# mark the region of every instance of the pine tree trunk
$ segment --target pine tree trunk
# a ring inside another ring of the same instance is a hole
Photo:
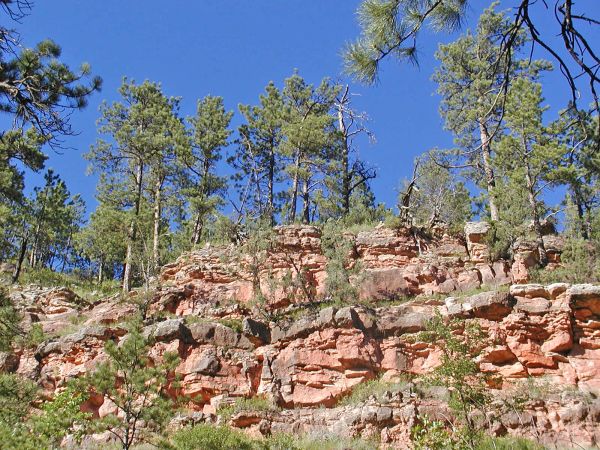
[[[537,200],[535,194],[535,187],[531,173],[530,165],[526,161],[526,170],[525,175],[529,201],[533,219],[533,224],[539,256],[539,261],[541,266],[544,267],[548,264],[548,260],[546,250],[544,245],[542,229],[539,216]]]
[[[270,225],[273,226],[275,225],[274,196],[274,182],[275,160],[275,153],[273,147],[271,147],[269,155],[268,180],[268,212]]]
[[[349,169],[349,157],[348,134],[344,120],[343,109],[342,111],[341,104],[338,110],[338,122],[339,130],[342,136],[343,141],[343,145],[341,158],[342,166],[342,193],[341,191],[342,199],[342,207],[344,216],[349,215],[350,205],[350,185],[351,183]]]
[[[62,255],[62,263],[60,272],[63,273],[64,273],[66,266],[67,258],[69,250],[71,246],[72,237],[72,233],[70,233],[67,242],[65,255]]]
[[[292,185],[292,198],[290,204],[290,209],[288,215],[288,222],[293,223],[296,219],[296,212],[297,200],[299,184],[299,176],[300,156],[300,152],[298,151],[296,156],[295,163],[295,168]]]
[[[310,180],[306,178],[303,182],[302,196],[303,200],[303,223],[308,224],[310,223],[310,199],[309,184]]]
[[[103,258],[100,258],[98,264],[99,267],[98,272],[97,281],[100,286],[103,283],[104,279],[103,280],[104,274],[104,265]]]
[[[153,255],[152,268],[154,273],[157,274],[160,264],[160,225],[162,213],[161,205],[162,197],[161,199],[162,186],[163,182],[160,178],[156,183],[155,189],[153,227]]]
[[[122,289],[124,293],[128,293],[131,289],[132,268],[133,258],[133,248],[137,239],[137,230],[136,223],[139,215],[141,204],[142,191],[143,171],[144,167],[142,162],[140,162],[137,169],[136,178],[136,194],[134,206],[134,217],[132,218],[128,232],[128,238],[125,261],[125,266],[124,268]]]
[[[195,221],[192,236],[191,243],[196,246],[199,242],[202,229],[202,218],[201,213],[198,213]]]
[[[39,220],[36,226],[36,230],[34,234],[34,238],[31,250],[29,262],[30,267],[34,268],[37,264],[37,259],[38,248],[40,229],[40,225]]]
[[[12,281],[13,284],[17,282],[19,278],[21,271],[23,262],[25,258],[28,240],[28,236],[24,236],[22,240],[19,253],[19,257],[13,274]]]
[[[480,120],[479,122],[480,132],[481,146],[483,158],[483,163],[486,181],[488,196],[488,202],[490,210],[490,216],[491,220],[495,221],[499,220],[499,214],[496,202],[494,189],[496,185],[494,172],[491,163],[490,134],[484,122]]]
[[[591,223],[589,215],[589,211],[586,211],[580,190],[577,186],[573,186],[573,195],[571,196],[576,206],[577,210],[577,214],[580,221],[580,230],[582,234],[583,239],[588,240],[591,234]]]
[[[481,145],[483,158],[484,173],[485,173],[488,196],[488,202],[490,210],[490,216],[491,220],[495,221],[499,220],[499,214],[496,202],[495,193],[494,191],[496,186],[494,173],[491,162],[490,135],[484,123],[480,122],[480,127]]]

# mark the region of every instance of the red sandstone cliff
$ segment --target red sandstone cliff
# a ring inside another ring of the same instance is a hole
[[[442,234],[430,239],[418,238],[409,233],[382,228],[356,235],[354,253],[367,275],[361,285],[362,305],[316,308],[271,323],[253,315],[247,305],[253,294],[253,282],[245,271],[243,259],[231,257],[233,248],[207,248],[185,255],[164,268],[150,308],[152,322],[145,330],[157,340],[150,355],[158,360],[165,351],[178,351],[181,361],[176,371],[181,379],[182,393],[190,397],[190,420],[212,421],[217,406],[231,397],[265,395],[284,409],[280,411],[237,414],[231,424],[259,433],[325,430],[346,435],[377,434],[385,444],[405,448],[410,428],[419,414],[441,417],[447,413],[443,395],[417,395],[415,386],[407,382],[403,389],[358,405],[336,406],[359,383],[379,377],[390,381],[403,374],[424,374],[440,363],[437,350],[415,338],[436,311],[445,316],[477,319],[489,340],[478,362],[481,370],[500,375],[502,381],[493,386],[498,402],[527,377],[534,377],[550,387],[544,398],[531,399],[524,412],[506,411],[488,419],[490,432],[526,435],[550,445],[591,446],[600,443],[600,401],[595,397],[600,388],[600,286],[556,284],[547,286],[513,283],[527,278],[532,256],[523,250],[512,265],[505,261],[488,264],[484,225],[469,225],[465,243]],[[38,381],[49,394],[61,388],[67,380],[93,370],[105,356],[103,349],[106,339],[120,340],[125,332],[122,322],[136,310],[131,303],[113,298],[89,306],[67,289],[25,289],[12,293],[29,321],[39,321],[47,332],[63,334],[33,349],[0,358],[4,370],[13,370]],[[272,277],[303,265],[318,299],[323,295],[327,261],[320,249],[320,233],[315,227],[278,228],[278,245],[268,257]],[[100,416],[115,412],[111,403],[94,397],[84,407]],[[279,292],[271,297],[274,308],[305,301],[301,294],[292,299]],[[241,332],[220,323],[223,318],[241,320]],[[417,295],[415,299],[392,305],[377,302]],[[75,328],[70,317],[84,317]],[[555,264],[560,260],[558,250],[551,253]]]

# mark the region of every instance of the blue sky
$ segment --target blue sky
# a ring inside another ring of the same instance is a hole
[[[103,91],[91,97],[88,108],[72,115],[72,125],[80,134],[68,138],[66,145],[73,147],[59,154],[52,154],[47,165],[60,172],[73,193],[81,193],[91,209],[95,207],[95,178],[84,174],[87,164],[82,156],[97,138],[96,125],[99,104],[104,100],[111,102],[118,99],[117,90],[124,75],[141,82],[146,79],[161,82],[166,95],[182,96],[182,115],[193,115],[197,99],[209,94],[223,96],[227,107],[236,111],[233,124],[239,124],[238,103],[256,103],[265,86],[271,79],[279,85],[296,67],[309,82],[317,83],[325,76],[347,82],[341,72],[342,64],[340,51],[344,43],[356,37],[358,30],[355,13],[359,0],[225,0],[119,1],[115,0],[95,1],[56,0],[36,3],[32,12],[19,27],[25,45],[32,45],[45,38],[52,38],[63,47],[63,60],[75,67],[82,62],[89,62],[94,72],[104,79]],[[456,36],[426,32],[421,35],[419,67],[389,61],[384,64],[379,84],[371,87],[352,85],[356,107],[368,113],[377,143],[361,145],[361,156],[378,168],[378,178],[371,183],[378,200],[394,206],[401,178],[411,176],[413,157],[429,148],[451,146],[452,138],[443,128],[438,112],[439,98],[430,77],[436,64],[433,54],[439,42],[452,41]],[[566,84],[557,73],[546,77],[544,92],[552,108],[547,115],[550,119],[567,101]],[[473,1],[468,24],[473,25],[487,2]],[[600,3],[596,0],[586,0],[595,11],[586,11],[591,17],[598,16]],[[28,190],[41,179],[38,175],[29,175]],[[600,43],[597,32],[593,41]]]

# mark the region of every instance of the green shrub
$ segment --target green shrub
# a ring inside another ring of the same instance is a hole
[[[169,440],[160,447],[175,450],[251,450],[258,449],[257,443],[242,432],[228,427],[200,424],[193,427],[185,428],[172,434]]]
[[[21,422],[27,413],[31,403],[36,397],[38,387],[31,381],[16,374],[0,373],[0,422],[8,425],[9,427],[19,422]]]
[[[275,411],[280,409],[270,400],[262,396],[256,396],[251,398],[245,398],[243,397],[236,399],[235,403],[227,405],[223,405],[218,412],[219,416],[224,420],[227,421],[237,413],[248,411],[248,412]]]
[[[344,304],[356,303],[359,299],[359,286],[364,280],[364,274],[360,263],[352,258],[355,251],[353,241],[345,232],[343,225],[340,221],[328,220],[323,229],[321,240],[321,246],[324,254],[327,258],[327,263],[326,268],[327,278],[325,283],[326,293],[328,298],[335,303]]]
[[[411,428],[411,440],[415,450],[445,449],[452,450],[461,448],[456,435],[446,428],[444,423],[430,419],[426,416],[422,416],[417,424]]]
[[[0,351],[7,351],[11,349],[15,338],[24,336],[20,326],[20,322],[21,318],[19,313],[15,309],[13,304],[6,291],[3,287],[0,287]]]
[[[81,276],[76,273],[65,273],[55,272],[47,268],[41,268],[35,269],[29,268],[21,273],[20,284],[24,285],[29,284],[38,285],[44,287],[54,287],[59,286],[69,288],[82,298],[89,301],[106,297],[120,292],[120,280],[107,280],[101,283],[98,283],[91,279]]]
[[[569,238],[565,242],[561,258],[561,266],[553,270],[546,270],[542,269],[531,271],[531,281],[547,284],[555,282],[565,282],[574,284],[596,282],[600,281],[600,265],[597,244],[580,238]]]
[[[498,437],[484,436],[476,446],[476,450],[543,450],[545,447],[537,443],[527,439],[518,437]]]
[[[243,329],[242,323],[242,319],[232,318],[224,318],[222,319],[217,319],[218,322],[223,325],[230,328],[239,333],[241,333]]]
[[[30,329],[25,338],[24,342],[25,346],[30,348],[34,348],[46,341],[47,337],[44,332],[41,323],[33,323]]]
[[[404,380],[404,379],[394,382],[390,381],[384,381],[380,379],[374,379],[359,384],[354,388],[350,394],[342,398],[338,404],[339,406],[356,405],[363,403],[373,395],[379,402],[385,392],[397,392],[406,388],[409,381],[408,379]]]

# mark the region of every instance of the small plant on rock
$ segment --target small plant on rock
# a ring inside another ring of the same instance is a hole
[[[108,340],[105,349],[109,359],[92,374],[84,380],[84,386],[87,390],[99,393],[112,402],[123,418],[121,419],[115,415],[106,416],[98,422],[98,429],[108,431],[121,443],[124,450],[131,448],[134,444],[145,440],[154,431],[161,431],[172,415],[175,404],[167,392],[167,386],[175,381],[172,374],[178,362],[178,355],[168,352],[164,353],[160,362],[152,361],[148,356],[152,339],[144,336],[141,321],[137,320],[129,324],[128,333],[119,344]]]
[[[324,226],[321,240],[321,244],[323,252],[327,258],[326,274],[327,272],[326,287],[327,297],[335,303],[347,304],[356,303],[359,299],[359,291],[358,287],[362,281],[362,268],[359,262],[355,260],[352,256],[355,251],[351,237],[346,234],[343,226],[340,221],[328,220]]]
[[[262,396],[256,396],[251,398],[244,398],[246,397],[239,398],[232,404],[226,404],[219,408],[218,414],[224,422],[228,421],[236,414],[243,412],[259,412],[278,411],[279,409],[272,401]]]
[[[447,388],[450,394],[449,406],[455,412],[460,422],[453,427],[453,434],[460,442],[461,448],[475,449],[477,440],[481,438],[481,429],[474,419],[474,415],[479,413],[485,415],[491,400],[486,383],[488,379],[487,375],[481,372],[477,363],[473,360],[481,351],[485,340],[485,336],[477,322],[454,319],[446,319],[437,313],[435,317],[429,322],[425,330],[418,335],[420,340],[432,344],[441,351],[441,364],[425,379],[426,383]]]

